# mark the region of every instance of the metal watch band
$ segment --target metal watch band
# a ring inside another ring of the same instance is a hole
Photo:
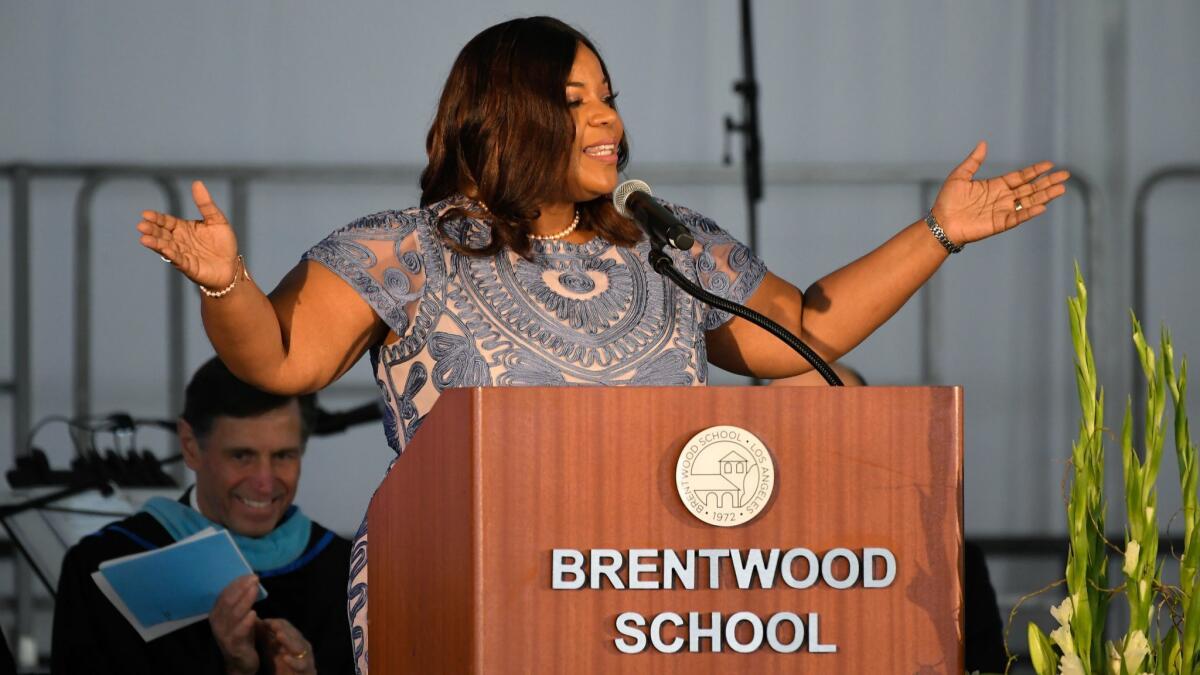
[[[954,244],[947,236],[945,232],[936,219],[930,211],[924,219],[926,224],[933,235],[937,240],[950,254],[954,254],[963,250],[962,246]]]

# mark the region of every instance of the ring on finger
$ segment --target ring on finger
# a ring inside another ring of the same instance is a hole
[[[304,649],[300,653],[293,655],[297,659],[303,659],[307,657],[308,653],[308,649]]]
[[[169,259],[165,257],[160,255],[160,259],[164,262],[167,263],[171,263],[173,262]]]

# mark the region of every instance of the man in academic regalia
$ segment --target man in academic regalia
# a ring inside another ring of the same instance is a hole
[[[350,636],[345,609],[345,590],[351,544],[310,519],[292,504],[300,477],[301,461],[315,411],[313,396],[285,397],[263,393],[237,380],[215,357],[198,370],[187,389],[184,411],[177,424],[185,462],[195,472],[196,482],[177,501],[153,497],[138,513],[90,535],[69,550],[63,562],[55,608],[52,649],[52,673],[183,675],[189,673],[353,673]],[[255,573],[232,581],[219,596],[207,619],[146,643],[100,591],[91,576],[102,561],[167,546],[208,527],[227,528]],[[267,590],[267,598],[258,601],[259,583]]]

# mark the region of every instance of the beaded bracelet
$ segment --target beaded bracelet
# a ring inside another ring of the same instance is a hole
[[[246,267],[243,256],[239,254],[237,257],[237,262],[238,268],[231,283],[225,288],[219,291],[213,291],[200,284],[196,284],[203,294],[211,298],[220,298],[226,295],[234,289],[238,282],[240,277],[244,276],[246,280],[250,280],[251,278]]]

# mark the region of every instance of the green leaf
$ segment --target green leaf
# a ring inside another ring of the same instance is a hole
[[[1040,675],[1057,675],[1059,658],[1046,634],[1035,624],[1031,622],[1028,625],[1028,641],[1031,657],[1035,671]]]
[[[1164,638],[1156,651],[1157,655],[1156,672],[1165,674],[1170,673],[1180,673],[1180,650],[1178,642],[1179,633],[1172,628],[1167,630]]]

